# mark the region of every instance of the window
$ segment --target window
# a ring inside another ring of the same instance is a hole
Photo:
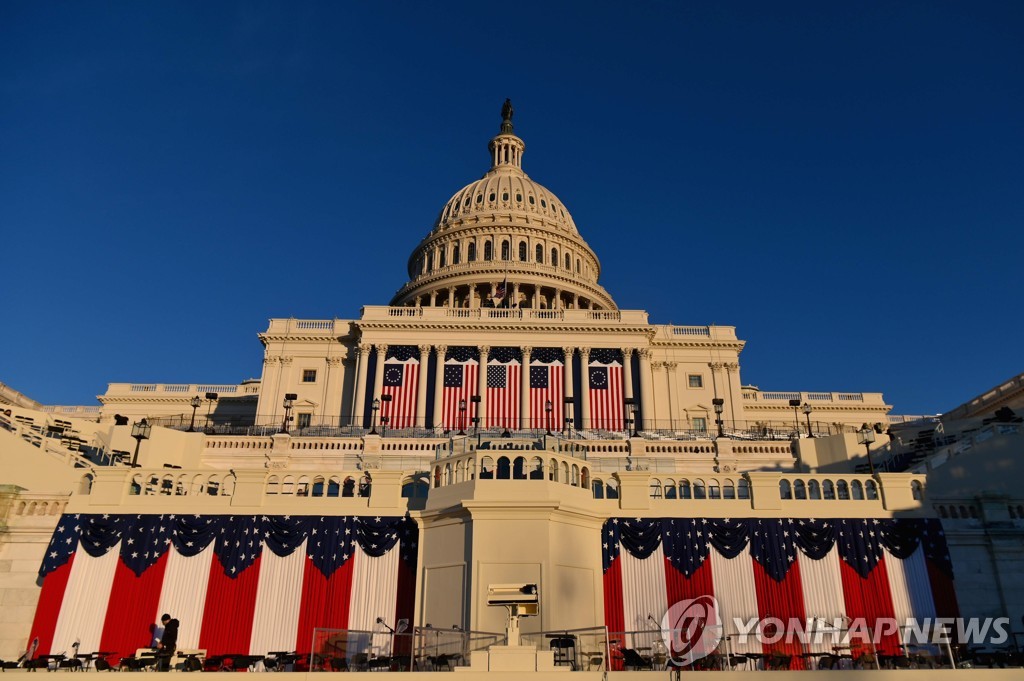
[[[543,263],[544,257],[543,246],[539,244],[536,247],[536,256],[535,258],[537,263]]]
[[[527,261],[527,255],[528,251],[526,242],[521,242],[519,245],[519,261]]]
[[[468,246],[467,253],[467,262],[474,262],[476,259],[476,246],[475,242],[470,242]]]
[[[694,417],[692,420],[693,425],[693,429],[697,431],[707,431],[707,421],[705,417]]]
[[[501,246],[501,260],[510,260],[510,245],[508,241],[504,240]]]
[[[302,382],[305,383],[312,383],[316,382],[317,374],[317,370],[313,369],[303,369]]]
[[[703,376],[699,374],[689,374],[688,377],[688,388],[703,388]]]
[[[460,263],[460,245],[457,243],[453,245],[452,258],[452,264],[456,265]]]
[[[495,201],[496,195],[494,192],[491,192],[489,195],[488,201],[493,203]]]
[[[439,253],[439,267],[446,267],[446,260],[447,252],[445,249],[441,249]]]
[[[311,413],[298,413],[297,425],[299,429],[309,428],[311,424]]]
[[[535,199],[533,195],[530,195],[529,198],[529,202],[531,205],[535,205]]]
[[[581,271],[581,263],[580,259],[577,258],[576,263],[576,272],[578,275]]]
[[[484,260],[488,261],[492,260],[492,243],[489,241],[484,243]]]
[[[508,202],[507,201],[509,200],[509,195],[507,192],[503,192],[502,197],[502,201]]]
[[[427,272],[431,272],[433,269],[433,252],[429,252],[427,255],[427,263],[426,268]]]
[[[556,268],[558,264],[558,254],[557,249],[553,248],[551,250],[551,255],[550,264]]]
[[[571,258],[569,254],[567,253],[564,258],[565,264],[565,269],[570,270],[571,270]]]

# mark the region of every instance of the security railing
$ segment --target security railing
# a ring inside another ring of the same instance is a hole
[[[314,632],[308,662],[310,671],[337,671],[358,672],[381,671],[451,671],[455,668],[468,666],[473,652],[488,650],[491,646],[505,643],[505,634],[477,631],[464,631],[458,628],[446,629],[430,627],[416,627],[410,632],[406,631],[407,621],[401,620],[394,630],[379,617],[380,628],[373,630],[339,629],[316,628]]]

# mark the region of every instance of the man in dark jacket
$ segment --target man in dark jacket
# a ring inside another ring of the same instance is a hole
[[[164,628],[160,642],[157,644],[158,652],[157,671],[169,671],[170,667],[170,661],[175,652],[177,642],[179,623],[178,619],[173,619],[170,615],[165,613],[161,618],[161,622]]]

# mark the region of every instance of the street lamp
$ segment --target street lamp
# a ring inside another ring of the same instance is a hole
[[[197,395],[190,400],[190,405],[193,410],[188,431],[186,432],[194,432],[194,426],[196,411],[202,403],[202,399]]]
[[[380,398],[374,398],[372,404],[372,408],[371,431],[368,433],[371,435],[377,435],[376,425],[377,421],[377,413],[380,408]]]
[[[381,436],[386,438],[386,429],[389,422],[390,417],[386,415],[381,415]]]
[[[865,446],[870,473],[873,477],[875,475],[875,471],[872,460],[870,447],[875,441],[875,433],[873,429],[865,423],[858,432],[858,443]]]
[[[810,416],[812,408],[806,401],[803,405],[802,410],[806,417],[807,423],[808,437],[811,438],[815,437],[812,430]]]
[[[297,394],[291,393],[284,394],[283,405],[285,413],[281,428],[279,432],[285,434],[289,433],[288,426],[290,419],[290,412],[293,407],[294,402],[297,398]]]
[[[380,397],[382,403],[381,408],[381,432],[382,438],[385,434],[387,425],[390,421],[390,415],[393,410],[389,408],[389,409],[385,410],[389,413],[384,414],[384,406],[386,403],[389,407],[393,399],[393,395],[389,394],[385,394]]]
[[[218,400],[218,393],[214,392],[205,392],[205,398],[208,402],[208,409],[206,427],[206,432],[212,432],[211,421],[212,404]]]
[[[133,468],[137,466],[137,462],[141,441],[150,438],[152,427],[144,417],[142,420],[133,424],[131,436],[137,440],[137,442],[131,464]]]
[[[794,409],[794,423],[795,425],[794,438],[799,438],[800,434],[800,430],[798,418],[799,409],[801,405],[801,399],[789,399],[789,406]]]
[[[479,440],[480,434],[480,413],[481,395],[472,395],[470,398],[470,402],[474,405],[473,409],[474,415],[470,420],[473,425],[474,430]]]
[[[626,402],[627,409],[629,414],[629,423],[632,424],[632,437],[639,437],[638,427],[639,425],[637,417],[638,409],[638,404],[634,398],[629,398]]]
[[[564,397],[565,411],[564,419],[567,436],[571,439],[573,422],[572,413],[574,404],[572,395],[570,395]]]
[[[460,399],[459,403],[460,421],[460,429],[457,435],[466,435],[465,428],[465,419],[467,404],[465,399]]]
[[[545,403],[545,410],[547,418],[547,431],[546,433],[549,437],[553,434],[551,430],[551,422],[553,410],[553,405],[551,400],[547,400]]]
[[[716,423],[719,438],[724,437],[723,421],[722,417],[724,409],[724,398],[713,398],[712,402],[714,411],[716,415]]]

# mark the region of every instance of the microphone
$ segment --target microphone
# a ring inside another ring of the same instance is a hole
[[[382,625],[387,628],[390,633],[394,634],[395,630],[386,623],[382,617],[376,617],[376,623]]]

